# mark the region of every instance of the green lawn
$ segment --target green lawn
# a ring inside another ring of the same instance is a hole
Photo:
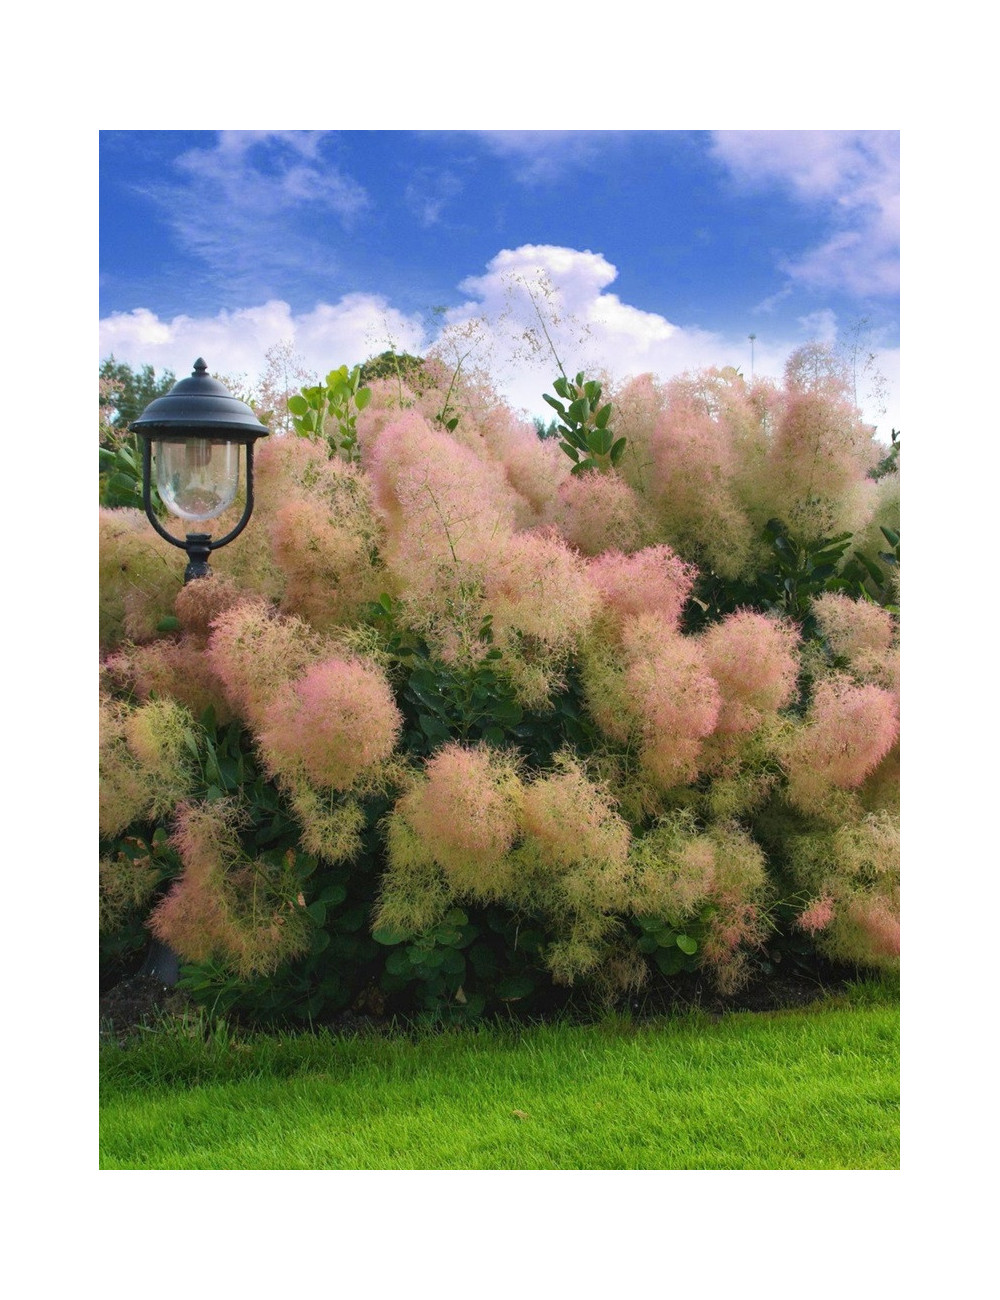
[[[234,1037],[223,1030],[207,1043],[195,1032],[150,1033],[127,1048],[102,1047],[101,1169],[242,1169],[445,1170],[896,1169],[899,1165],[898,1003],[888,996],[822,1004],[809,1010],[760,1015],[734,1014],[717,1021],[696,1015],[638,1025],[615,1017],[593,1026],[567,1024],[390,1037]]]

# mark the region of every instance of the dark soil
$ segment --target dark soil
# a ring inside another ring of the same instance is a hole
[[[855,968],[820,964],[809,970],[797,969],[760,975],[733,994],[723,996],[702,978],[690,976],[656,980],[628,1000],[627,1007],[636,1018],[642,1019],[697,1009],[714,1017],[733,1011],[765,1012],[804,1007],[842,989],[860,975]],[[194,1003],[181,991],[154,977],[138,975],[124,979],[100,995],[100,1029],[102,1039],[117,1038],[121,1043],[147,1026],[197,1011]],[[385,1000],[363,995],[353,1007],[315,1026],[337,1032],[386,1032],[396,1023],[381,1004]],[[600,1008],[563,1001],[560,1010],[585,1020],[599,1014]],[[544,1018],[543,1013],[528,1011],[530,1018]]]

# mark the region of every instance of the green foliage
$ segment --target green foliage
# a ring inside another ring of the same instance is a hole
[[[868,477],[875,480],[881,479],[887,475],[899,472],[900,432],[894,428],[891,431],[891,446],[889,452],[869,472]]]
[[[118,432],[126,430],[128,425],[140,416],[147,405],[155,399],[168,393],[175,381],[175,375],[169,370],[164,370],[157,380],[154,367],[147,364],[137,371],[126,363],[117,361],[111,356],[102,362],[99,371],[102,393],[102,406],[109,408],[108,420],[111,427]]]
[[[142,476],[142,456],[136,435],[125,434],[115,438],[114,445],[100,446],[99,451],[100,468],[99,485],[99,502],[102,507],[128,507],[138,509],[143,509]],[[151,494],[158,503],[158,494],[153,484]]]
[[[594,380],[586,381],[581,371],[572,382],[564,374],[554,379],[553,386],[558,398],[544,393],[543,398],[559,415],[556,433],[561,439],[560,446],[574,463],[572,474],[580,474],[593,470],[606,473],[618,465],[627,445],[626,437],[615,438],[609,424],[612,412],[611,403],[601,404],[602,386]]]
[[[880,529],[890,549],[879,552],[877,560],[851,546],[854,538],[850,532],[806,542],[795,540],[781,520],[771,519],[763,531],[767,559],[750,579],[727,580],[707,569],[700,571],[685,617],[686,629],[693,632],[743,607],[784,615],[796,621],[806,639],[818,637],[812,606],[814,599],[825,592],[841,592],[855,599],[867,599],[898,612],[892,604],[891,572],[899,566],[899,533],[892,529]]]
[[[595,733],[586,716],[576,678],[571,675],[567,687],[544,713],[523,709],[504,671],[503,652],[493,644],[492,615],[483,618],[477,637],[485,648],[482,658],[472,664],[448,664],[432,654],[424,640],[407,630],[401,619],[400,603],[384,592],[379,601],[368,608],[367,617],[380,633],[384,649],[390,657],[397,686],[397,701],[405,720],[403,744],[412,758],[426,758],[441,746],[455,740],[470,744],[481,742],[496,746],[510,746],[520,751],[529,766],[542,767],[567,743],[586,753],[595,743]]]
[[[698,917],[682,924],[678,918],[668,918],[653,916],[639,916],[634,919],[639,932],[636,946],[640,952],[648,955],[662,975],[669,977],[685,972],[692,972],[698,969],[700,945],[713,911],[710,905],[702,909]]]
[[[527,1001],[546,980],[540,958],[547,936],[538,920],[515,915],[500,907],[478,909],[450,908],[438,925],[417,935],[377,929],[372,937],[388,950],[380,983],[385,993],[403,998],[403,1005],[415,1011],[424,1021],[454,1023],[476,1020],[486,1012]]]
[[[552,419],[547,425],[541,418],[535,417],[533,421],[539,440],[544,441],[551,439],[561,437],[560,432],[559,423],[556,419]]]
[[[143,509],[142,472],[142,451],[139,437],[128,430],[129,423],[138,417],[149,403],[169,391],[174,382],[174,375],[168,370],[157,380],[152,366],[146,365],[137,374],[126,363],[116,363],[112,357],[103,362],[99,371],[99,503],[102,507]],[[151,505],[159,516],[165,512],[154,482],[150,494]]]
[[[306,387],[288,399],[288,406],[296,433],[303,437],[326,441],[330,456],[342,455],[347,461],[357,461],[359,457],[356,422],[358,412],[364,410],[371,398],[371,389],[362,384],[361,367],[356,365],[351,369],[345,365],[329,372],[323,384]]]
[[[431,383],[424,369],[425,362],[423,358],[413,356],[407,353],[399,353],[392,350],[387,350],[375,357],[369,358],[360,367],[361,382],[366,385],[380,379],[395,379],[401,384],[405,384],[418,395]]]

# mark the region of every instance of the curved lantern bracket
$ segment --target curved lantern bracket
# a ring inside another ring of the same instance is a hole
[[[183,541],[173,535],[164,528],[156,516],[151,500],[152,462],[151,438],[143,437],[143,504],[148,518],[154,529],[164,540],[188,553],[188,564],[185,574],[185,583],[196,577],[210,576],[211,571],[208,561],[210,553],[234,540],[245,528],[251,516],[254,504],[253,487],[253,442],[246,443],[246,493],[244,511],[237,525],[225,536],[213,541],[209,533],[189,533]]]

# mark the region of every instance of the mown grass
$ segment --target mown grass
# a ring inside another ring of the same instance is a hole
[[[101,1169],[586,1170],[895,1169],[899,1167],[898,998],[867,985],[850,998],[833,999],[806,1010],[754,1015],[739,1012],[715,1021],[696,1014],[641,1024],[612,1016],[595,1025],[562,1023],[387,1037],[234,1036],[221,1025],[207,1037],[197,1023],[149,1034],[124,1048],[110,1043],[101,1049]]]

